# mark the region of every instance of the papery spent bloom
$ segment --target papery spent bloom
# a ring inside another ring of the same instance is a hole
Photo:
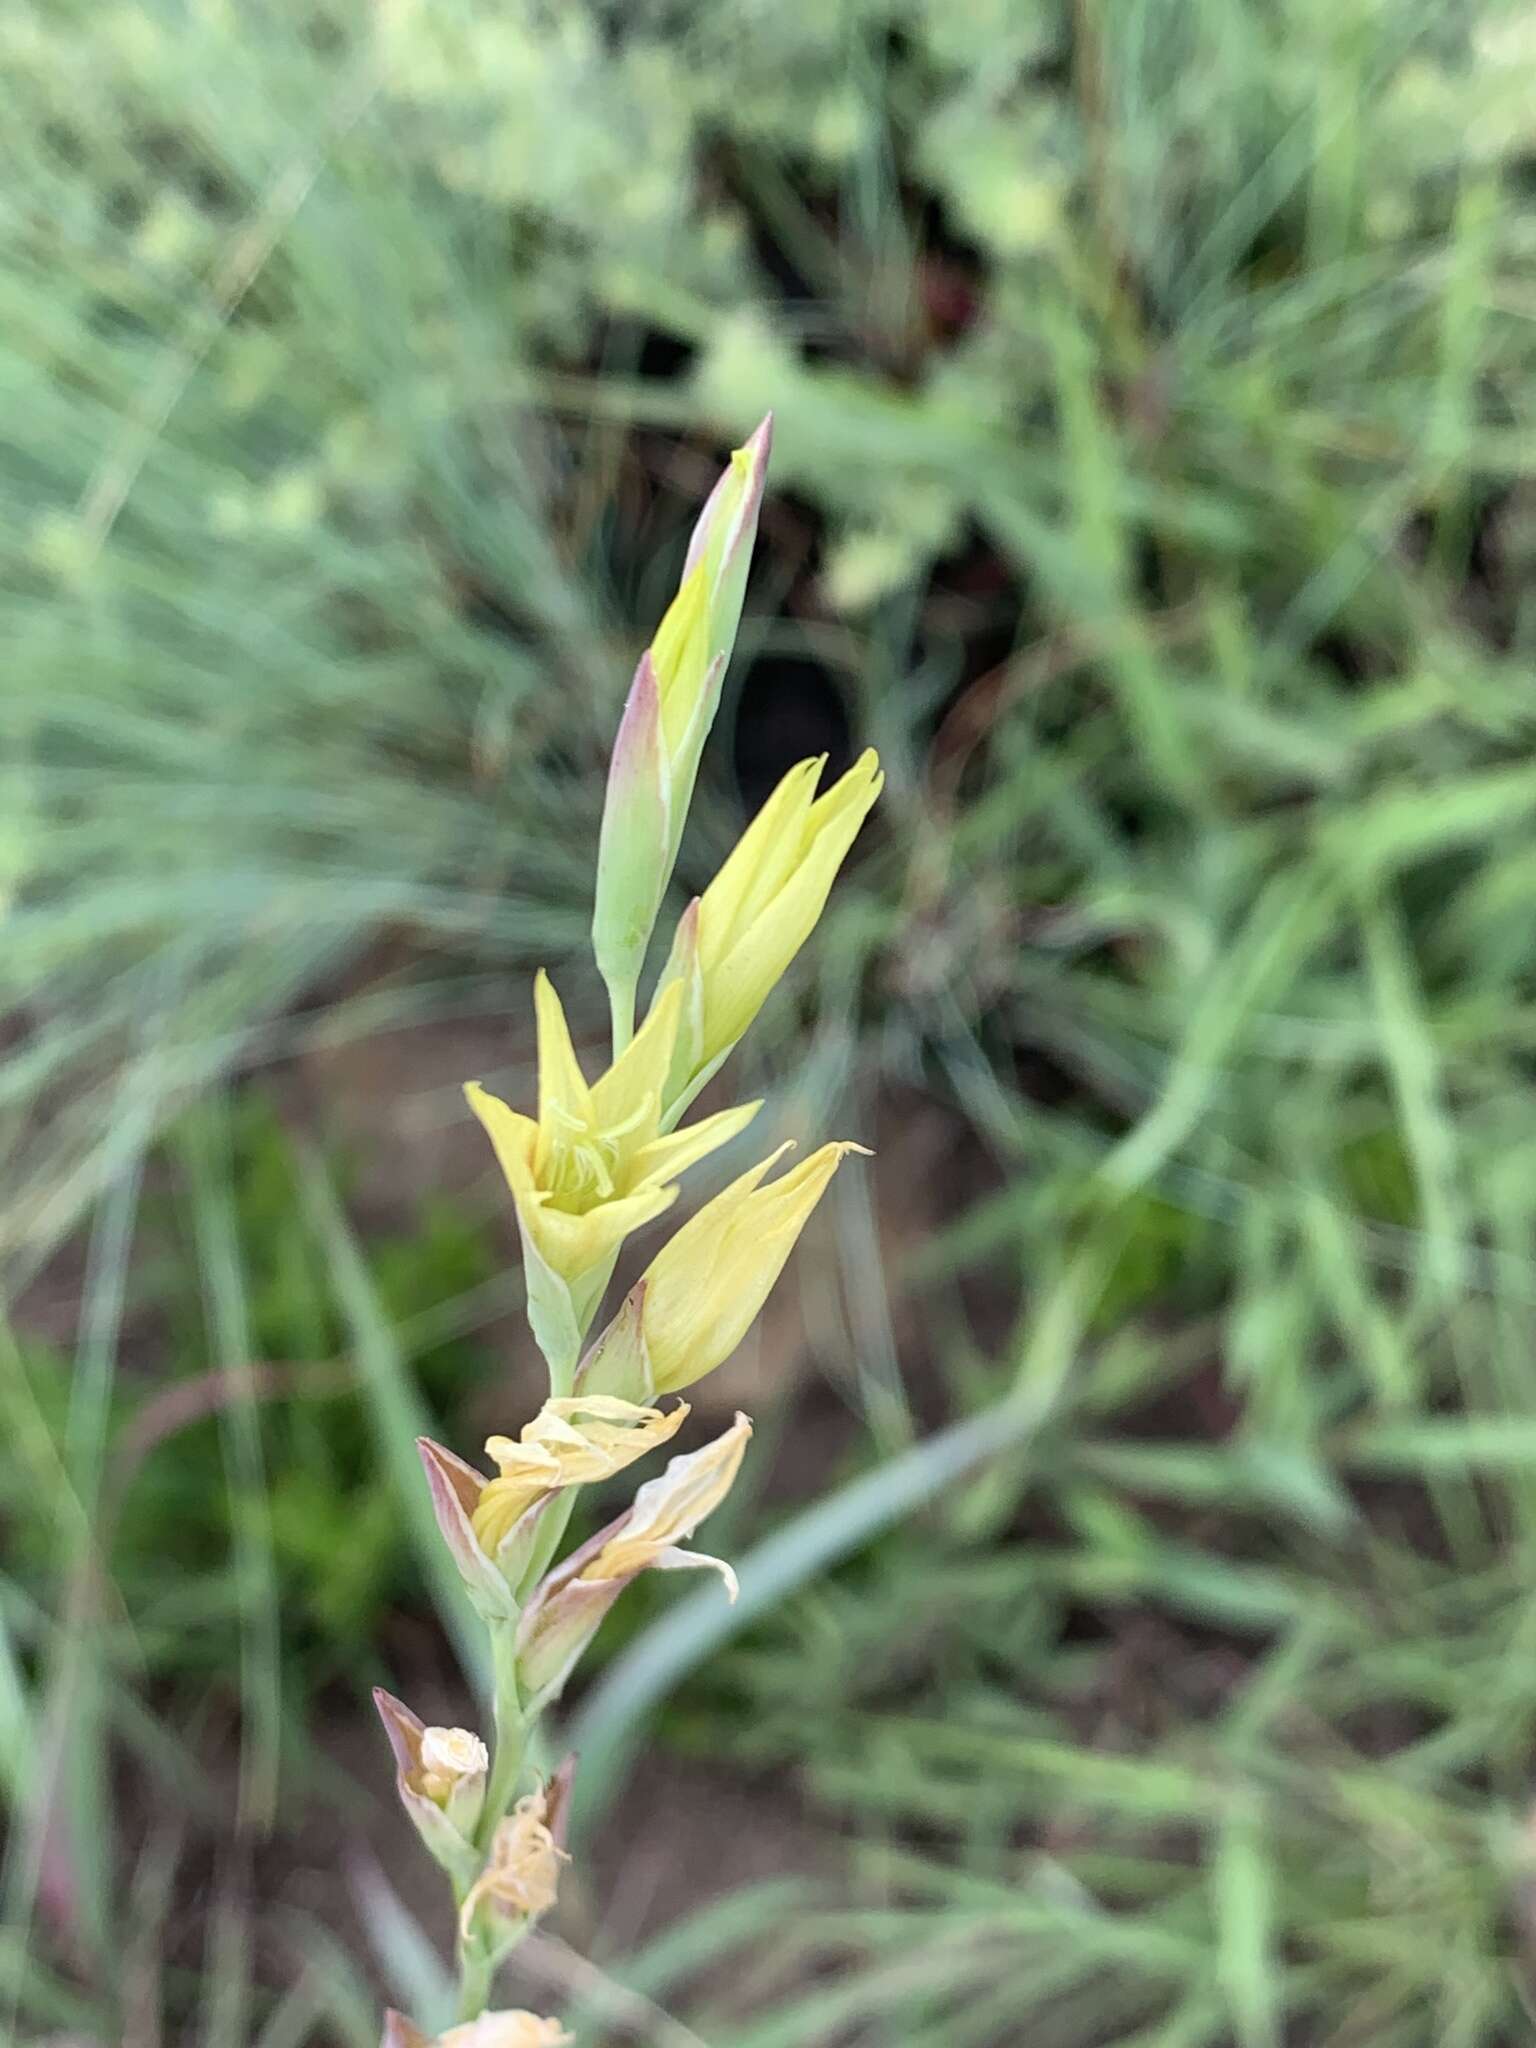
[[[713,1115],[669,1136],[661,1133],[662,1093],[674,1054],[681,994],[658,1001],[631,1044],[600,1079],[589,1086],[577,1059],[561,1004],[548,976],[540,972],[535,989],[538,1048],[538,1119],[520,1113],[472,1082],[465,1096],[490,1137],[512,1193],[524,1242],[548,1270],[568,1284],[604,1271],[626,1235],[663,1212],[676,1197],[676,1176],[745,1129],[760,1105],[755,1102]]]
[[[657,1004],[679,981],[686,991],[667,1100],[686,1104],[741,1038],[817,923],[838,871],[884,784],[877,756],[871,748],[819,798],[815,793],[826,756],[801,761],[783,777],[703,894],[683,916],[658,988]]]
[[[718,1367],[734,1352],[761,1309],[808,1220],[841,1163],[850,1152],[868,1156],[866,1148],[846,1141],[825,1144],[794,1168],[763,1186],[764,1178],[791,1145],[783,1145],[709,1201],[657,1254],[625,1304],[632,1334],[620,1333],[617,1322],[600,1336],[582,1367],[581,1382],[585,1390],[652,1396],[685,1388]]]
[[[431,2038],[394,2010],[387,2014],[381,2048],[563,2048],[574,2039],[558,2021],[521,2010],[483,2013],[479,2018],[450,2028],[444,2033]]]
[[[487,1439],[486,1452],[498,1468],[499,1477],[486,1482],[470,1521],[481,1547],[492,1557],[517,1521],[535,1504],[563,1488],[607,1479],[673,1436],[690,1412],[685,1403],[668,1412],[597,1394],[548,1400],[515,1441],[503,1435]]]
[[[631,1003],[649,938],[674,863],[704,744],[718,707],[724,671],[737,634],[771,445],[771,415],[730,459],[700,515],[692,536],[679,589],[635,675],[615,740],[600,836],[593,928],[594,951],[602,977],[625,1004]]]
[[[380,1687],[372,1695],[396,1760],[397,1788],[403,1807],[428,1849],[444,1867],[462,1877],[474,1862],[472,1837],[482,1811],[489,1763],[486,1747],[478,1736],[464,1729],[426,1726],[406,1705]]]
[[[751,1420],[739,1413],[730,1429],[698,1451],[671,1459],[662,1474],[641,1486],[631,1507],[569,1556],[538,1588],[523,1616],[518,1635],[519,1668],[530,1696],[540,1706],[554,1697],[623,1588],[642,1570],[712,1569],[719,1573],[732,1600],[737,1594],[735,1575],[724,1561],[680,1547],[730,1492],[752,1432]]]
[[[425,1797],[454,1817],[463,1812],[467,1798],[474,1801],[473,1818],[458,1821],[467,1833],[477,1819],[489,1763],[487,1747],[479,1736],[465,1729],[428,1726],[422,1732],[416,1785]]]
[[[731,1428],[698,1453],[672,1460],[664,1473],[641,1487],[629,1512],[610,1529],[601,1545],[575,1576],[584,1584],[626,1581],[647,1568],[669,1569],[710,1568],[719,1572],[733,1601],[738,1591],[734,1572],[724,1561],[679,1548],[726,1496],[734,1482],[752,1432],[750,1419],[739,1412]]]
[[[567,1859],[550,1825],[553,1814],[549,1793],[542,1790],[523,1797],[495,1830],[485,1867],[464,1898],[459,1923],[466,1937],[478,1911],[503,1922],[527,1922],[549,1910],[556,1902],[560,1864]]]

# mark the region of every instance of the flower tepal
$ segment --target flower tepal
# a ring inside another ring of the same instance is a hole
[[[532,1698],[543,1704],[553,1699],[623,1588],[643,1569],[709,1568],[720,1573],[732,1598],[737,1590],[734,1575],[724,1561],[680,1547],[731,1490],[752,1431],[750,1419],[739,1413],[732,1427],[698,1451],[672,1459],[661,1474],[641,1487],[632,1506],[568,1557],[541,1585],[522,1617],[518,1639],[520,1668]]]
[[[486,1483],[472,1517],[472,1528],[483,1549],[492,1557],[523,1513],[555,1491],[608,1478],[674,1435],[690,1411],[682,1402],[669,1413],[616,1398],[589,1395],[568,1399],[550,1399],[515,1441],[502,1435],[488,1439],[486,1449],[500,1476]]]
[[[677,1028],[676,1055],[668,1086],[668,1104],[687,1103],[740,1039],[818,922],[837,874],[884,783],[875,751],[869,750],[820,797],[815,793],[826,757],[807,759],[789,771],[761,808],[702,897],[683,915],[661,982],[653,1013],[680,983],[685,993]]]
[[[593,1345],[578,1376],[585,1391],[647,1398],[685,1388],[719,1367],[734,1352],[760,1311],[805,1226],[844,1158],[867,1149],[841,1140],[824,1144],[797,1166],[768,1182],[765,1176],[790,1147],[787,1143],[733,1182],[686,1223],[658,1253],[615,1320]]]

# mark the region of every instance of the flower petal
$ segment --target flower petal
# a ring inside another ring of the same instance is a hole
[[[749,1418],[739,1412],[731,1428],[696,1452],[672,1459],[661,1475],[643,1484],[622,1524],[580,1572],[579,1580],[588,1583],[627,1579],[656,1562],[689,1537],[730,1491],[753,1430]]]
[[[542,1177],[547,1149],[555,1132],[572,1122],[585,1124],[591,1121],[590,1092],[576,1055],[561,1002],[546,971],[539,969],[534,990],[538,1054],[539,1146],[534,1158],[535,1172]]]
[[[842,1159],[858,1146],[837,1142],[823,1146],[778,1181],[760,1187],[762,1177],[784,1147],[697,1213],[659,1252],[646,1272],[642,1321],[653,1386],[659,1392],[679,1391],[722,1364],[741,1342],[783,1268],[801,1232]]]
[[[536,1501],[557,1490],[608,1478],[673,1436],[689,1413],[686,1403],[666,1412],[609,1396],[587,1395],[547,1401],[515,1442],[501,1435],[488,1440],[486,1448],[500,1475],[486,1484],[472,1517],[475,1535],[487,1553],[495,1554],[508,1531]]]
[[[664,1212],[676,1198],[676,1187],[646,1190],[600,1204],[583,1215],[571,1215],[543,1203],[522,1213],[521,1220],[548,1267],[563,1278],[573,1281],[614,1254],[627,1236]]]
[[[477,1082],[469,1082],[464,1089],[466,1101],[490,1138],[499,1164],[513,1194],[521,1201],[539,1200],[534,1174],[534,1154],[539,1128],[533,1121],[487,1091]]]
[[[706,975],[785,882],[802,855],[806,821],[812,810],[815,788],[827,759],[826,755],[805,759],[788,770],[741,836],[702,897],[699,918],[699,951]]]
[[[633,1144],[643,1145],[653,1133],[659,1120],[661,1097],[673,1059],[683,994],[681,985],[660,991],[641,1027],[617,1061],[598,1080],[589,1092],[593,1121],[603,1132],[630,1131]]]
[[[752,1122],[763,1103],[759,1100],[703,1118],[671,1136],[659,1138],[641,1149],[634,1161],[636,1190],[670,1182],[715,1150],[734,1139]]]

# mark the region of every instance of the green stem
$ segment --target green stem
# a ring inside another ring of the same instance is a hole
[[[572,1486],[550,1500],[541,1517],[537,1541],[518,1591],[520,1602],[525,1603],[552,1563],[569,1525],[578,1489]]]
[[[493,1985],[496,1961],[477,1941],[472,1944],[459,1943],[459,2000],[456,2018],[462,2022],[479,2018],[487,2008]]]
[[[612,1037],[612,1057],[616,1061],[632,1040],[634,1033],[634,1018],[638,989],[637,981],[626,983],[615,981],[608,983]]]
[[[515,1625],[505,1623],[492,1629],[494,1687],[495,1753],[484,1805],[476,1835],[476,1846],[486,1852],[512,1799],[524,1759],[527,1732],[523,1718],[517,1678],[517,1646]]]

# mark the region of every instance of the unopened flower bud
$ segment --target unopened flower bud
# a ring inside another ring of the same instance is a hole
[[[629,1385],[642,1359],[648,1395],[686,1388],[723,1363],[743,1340],[843,1158],[865,1149],[845,1141],[825,1144],[798,1165],[765,1184],[765,1175],[789,1147],[784,1145],[709,1201],[662,1247],[614,1321],[593,1346],[581,1368],[582,1385],[595,1393]]]
[[[675,861],[704,743],[718,708],[723,676],[738,630],[771,444],[771,416],[731,458],[703,509],[692,536],[679,589],[635,675],[615,742],[600,837],[592,940],[599,968],[610,988],[632,999],[656,916]]]
[[[658,1002],[679,982],[685,990],[666,1102],[672,1115],[692,1100],[739,1040],[819,920],[837,873],[884,784],[877,756],[871,748],[821,796],[814,794],[826,757],[806,759],[788,771],[747,828],[713,881],[682,918],[656,992]]]

